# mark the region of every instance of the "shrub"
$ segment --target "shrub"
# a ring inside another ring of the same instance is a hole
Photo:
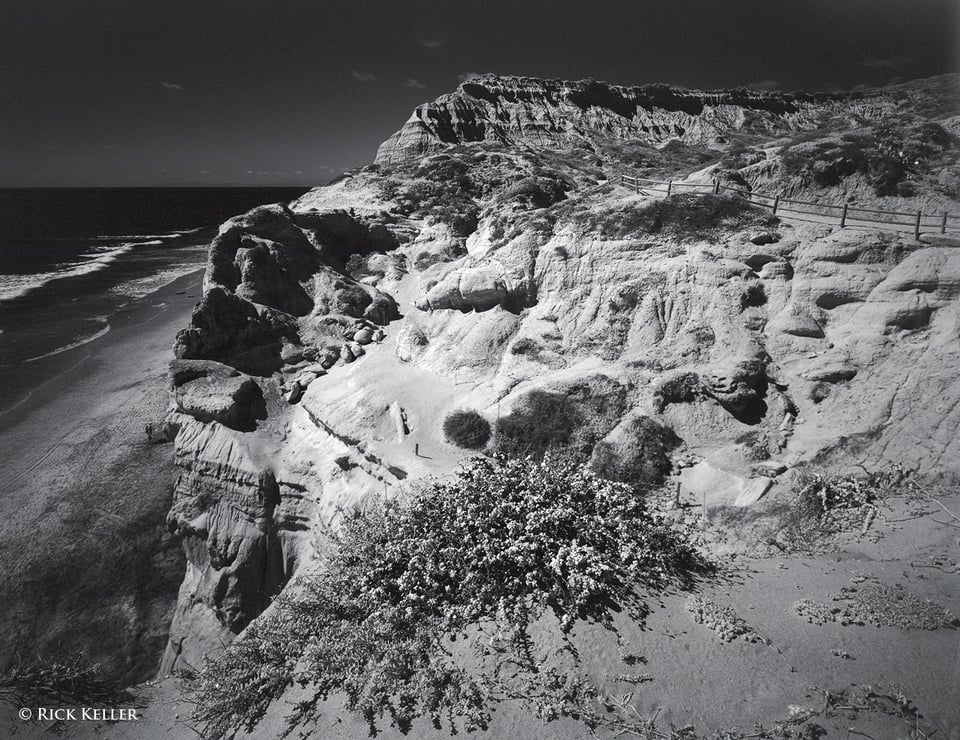
[[[572,187],[567,183],[550,177],[526,177],[510,186],[503,192],[501,199],[506,202],[519,202],[531,208],[545,208],[564,199],[566,191]]]
[[[671,466],[669,451],[680,445],[680,440],[671,429],[646,416],[635,416],[623,428],[618,430],[619,439],[615,442],[604,440],[596,445],[591,458],[591,467],[599,475],[609,480],[644,485],[656,483],[669,473]]]
[[[737,437],[735,441],[743,446],[744,455],[749,460],[755,462],[769,459],[771,452],[770,447],[770,443],[766,435],[755,430],[751,430]]]
[[[541,656],[532,656],[529,626],[547,612],[554,614],[564,635],[580,620],[593,620],[612,627],[612,615],[623,608],[640,620],[648,610],[639,592],[689,586],[710,568],[685,537],[647,507],[629,486],[603,480],[567,458],[554,457],[541,461],[476,458],[451,481],[431,484],[400,503],[359,511],[347,517],[333,538],[334,548],[313,573],[305,576],[297,596],[288,596],[227,649],[221,658],[204,664],[195,686],[196,712],[208,738],[228,735],[240,726],[252,731],[270,703],[296,682],[310,691],[291,717],[292,725],[321,717],[320,702],[333,695],[344,695],[347,709],[364,717],[374,735],[385,713],[405,733],[417,717],[428,716],[438,729],[447,717],[449,733],[487,727],[491,703],[511,695],[505,681],[537,681]],[[475,667],[470,674],[454,662],[449,639],[474,634],[480,622],[486,627],[474,644]],[[570,714],[562,706],[544,719]]]
[[[588,218],[587,223],[602,236],[608,238],[625,238],[643,233],[650,234],[660,233],[680,238],[706,238],[721,230],[744,227],[750,225],[774,225],[780,222],[775,217],[765,213],[742,198],[720,195],[687,193],[646,203],[634,204]]]
[[[838,475],[830,476],[816,472],[802,472],[797,476],[793,488],[793,500],[776,534],[782,534],[791,549],[803,551],[815,550],[830,536],[840,532],[859,528],[863,530],[878,513],[877,505],[903,477],[902,469],[894,467],[884,471],[868,472],[864,475]]]
[[[616,380],[597,372],[564,387],[561,392],[531,391],[518,402],[510,414],[499,419],[495,433],[494,446],[500,453],[515,457],[531,456],[539,460],[550,449],[561,449],[568,455],[583,461],[591,455],[594,445],[615,427],[624,413],[627,389]]]
[[[532,456],[540,459],[549,449],[570,444],[581,417],[575,405],[564,395],[533,390],[512,413],[501,418],[497,425],[495,435],[495,447],[500,453],[515,457]]]
[[[699,375],[694,372],[681,372],[663,379],[653,391],[653,404],[657,413],[662,413],[666,406],[673,403],[690,403],[702,396],[702,386]]]
[[[537,341],[529,337],[522,337],[513,343],[510,349],[511,354],[518,355],[528,355],[535,356],[541,351],[542,347]]]
[[[491,428],[489,423],[484,417],[474,410],[458,410],[449,414],[444,420],[443,429],[445,437],[454,444],[462,448],[471,449],[480,449],[487,443],[491,435]]]
[[[743,311],[749,307],[759,307],[764,305],[767,299],[763,283],[758,281],[751,283],[745,288],[740,297],[740,310]]]
[[[869,139],[848,139],[839,141],[823,141],[785,150],[782,154],[782,166],[787,174],[801,176],[825,187],[839,184],[844,178],[857,172],[867,170],[872,143]]]
[[[809,398],[817,405],[829,397],[832,387],[829,383],[821,381],[811,385],[809,392]]]
[[[784,173],[799,176],[825,187],[839,184],[845,177],[858,173],[864,174],[878,196],[901,195],[908,198],[911,191],[904,181],[909,176],[929,172],[934,164],[946,162],[950,152],[956,145],[953,137],[940,124],[912,114],[887,116],[868,133],[845,134],[838,140],[824,140],[785,147],[780,151]]]
[[[355,253],[350,256],[345,265],[345,270],[349,275],[355,279],[358,279],[366,273],[367,264],[365,255]]]

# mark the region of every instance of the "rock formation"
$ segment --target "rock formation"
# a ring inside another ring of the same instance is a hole
[[[598,139],[661,144],[674,139],[697,147],[724,143],[731,134],[742,131],[766,135],[816,129],[828,118],[857,115],[873,119],[894,108],[898,96],[892,92],[824,94],[790,93],[741,90],[697,91],[657,84],[638,87],[618,86],[592,80],[574,82],[482,74],[462,83],[456,91],[417,107],[405,125],[380,146],[375,162],[382,164],[401,162],[436,151],[449,144],[479,142],[554,148],[596,143]]]
[[[211,245],[203,298],[176,342],[171,416],[180,475],[169,523],[183,538],[189,560],[164,669],[186,667],[248,625],[314,553],[344,510],[370,497],[392,496],[402,480],[450,472],[465,453],[444,440],[441,422],[452,409],[475,408],[495,426],[507,418],[519,425],[536,399],[557,399],[577,423],[568,444],[619,479],[660,478],[683,460],[690,491],[717,490],[732,504],[749,505],[788,467],[816,459],[947,469],[960,453],[960,266],[954,246],[897,233],[778,218],[735,198],[680,195],[665,201],[624,189],[594,152],[613,141],[647,146],[669,140],[714,147],[741,131],[772,137],[846,119],[868,121],[910,100],[910,89],[828,95],[690,92],[656,85],[642,88],[483,76],[423,107],[379,149],[376,166],[363,168],[286,206],[265,206],[226,222]],[[673,179],[701,182],[717,174],[717,160],[695,164],[677,154]]]

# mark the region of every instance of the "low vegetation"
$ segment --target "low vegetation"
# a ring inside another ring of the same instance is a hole
[[[643,486],[659,483],[672,469],[669,453],[680,444],[680,440],[670,428],[646,416],[634,416],[617,429],[618,439],[614,442],[603,440],[596,445],[591,456],[591,465],[598,474],[607,479]]]
[[[136,703],[132,694],[121,687],[119,683],[103,677],[99,665],[89,662],[82,653],[61,651],[52,656],[39,656],[31,662],[19,661],[0,673],[0,702],[16,707],[42,705],[52,702],[69,705],[130,706]]]
[[[774,227],[780,220],[739,197],[720,195],[684,193],[648,202],[634,202],[620,205],[615,209],[576,215],[576,220],[585,225],[590,232],[609,239],[637,238],[646,235],[662,235],[680,239],[705,239],[722,232],[752,226]]]
[[[699,375],[691,371],[683,371],[666,377],[654,388],[653,397],[653,405],[657,413],[662,413],[668,405],[673,404],[691,403],[703,396],[703,387]]]
[[[845,178],[859,173],[864,176],[879,196],[909,196],[914,194],[914,181],[939,167],[949,164],[957,146],[953,137],[938,123],[913,114],[900,114],[887,117],[869,131],[843,134],[838,137],[789,145],[780,150],[784,174],[801,178],[804,182],[826,187],[839,185]]]
[[[550,448],[569,446],[580,424],[580,414],[571,400],[562,394],[534,390],[509,414],[502,417],[497,424],[494,445],[501,454],[516,457],[532,456],[542,458]]]
[[[549,613],[563,635],[584,619],[612,625],[613,614],[624,609],[636,620],[645,618],[645,593],[671,587],[688,587],[710,568],[680,531],[652,511],[630,486],[605,480],[566,457],[550,456],[544,461],[476,458],[451,481],[425,486],[402,501],[357,511],[346,518],[323,564],[214,661],[206,662],[195,684],[196,715],[206,737],[229,737],[241,729],[253,730],[271,703],[295,684],[308,689],[290,720],[293,726],[322,717],[324,699],[344,696],[347,709],[364,717],[373,735],[385,717],[404,732],[421,716],[450,732],[486,728],[494,702],[520,697],[545,721],[571,715],[591,726],[613,722],[617,715],[583,709],[598,696],[588,680],[560,672],[539,670],[532,649],[530,626]],[[471,644],[476,661],[455,660],[453,641]]]
[[[585,376],[575,383],[554,391],[534,390],[519,399],[510,412],[499,419],[494,436],[493,447],[498,453],[513,457],[532,457],[538,460],[553,449],[583,462],[589,458],[598,442],[616,426],[626,409],[626,390],[620,383],[602,374]]]
[[[889,495],[895,485],[902,477],[902,470],[894,469],[877,472],[865,472],[861,475],[848,474],[831,476],[814,472],[800,473],[795,481],[792,501],[783,515],[771,542],[784,549],[805,552],[815,551],[823,546],[832,536],[845,531],[867,531],[878,514],[880,501]]]

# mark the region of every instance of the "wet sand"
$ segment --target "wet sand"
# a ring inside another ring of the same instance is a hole
[[[91,342],[37,362],[3,370],[35,374],[37,383],[27,397],[0,416],[0,625],[0,667],[20,655],[27,661],[37,654],[54,655],[59,648],[84,651],[89,659],[101,663],[106,674],[131,683],[152,677],[161,656],[184,565],[180,546],[167,532],[164,522],[175,476],[170,445],[152,445],[146,439],[145,424],[162,419],[168,402],[167,369],[176,332],[185,325],[201,292],[202,270],[197,270],[134,302],[111,318],[109,332]]]

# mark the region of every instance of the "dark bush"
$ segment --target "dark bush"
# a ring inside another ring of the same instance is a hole
[[[749,307],[756,307],[763,306],[766,302],[767,298],[765,292],[762,282],[751,282],[744,290],[740,297],[740,310],[742,311]]]
[[[834,141],[825,141],[785,149],[782,153],[782,166],[787,175],[798,175],[825,187],[837,185],[846,177],[858,172],[867,172],[870,153],[873,148],[873,141],[869,137]]]
[[[510,349],[511,354],[518,355],[530,355],[532,356],[538,354],[542,348],[540,344],[535,340],[529,337],[523,337],[514,342]]]
[[[642,234],[664,234],[681,238],[705,238],[715,234],[718,230],[744,227],[750,225],[769,225],[779,223],[777,219],[741,198],[722,195],[680,194],[648,203],[629,205],[618,210],[588,217],[587,223],[605,238],[625,238]]]
[[[739,143],[732,146],[721,158],[719,164],[722,169],[738,170],[765,160],[765,156],[763,152],[747,148],[744,144]]]
[[[827,140],[788,146],[781,150],[781,159],[784,172],[826,187],[837,185],[846,177],[856,173],[864,173],[878,196],[904,195],[902,186],[908,176],[928,173],[934,164],[943,163],[957,145],[954,139],[940,124],[912,114],[887,116],[868,133],[851,133],[842,135],[839,141]]]
[[[701,397],[703,392],[699,375],[694,372],[681,372],[663,379],[654,390],[653,402],[656,412],[661,414],[667,405],[675,403],[689,403]]]
[[[489,441],[491,434],[491,428],[489,422],[475,410],[457,410],[449,414],[444,421],[443,426],[444,435],[449,441],[458,446],[467,449],[480,449]]]
[[[564,395],[533,390],[512,413],[501,418],[496,427],[495,446],[498,451],[512,457],[530,456],[539,459],[550,449],[568,445],[572,440],[576,429],[581,420],[581,415],[573,402]]]
[[[823,382],[817,382],[809,389],[809,398],[817,405],[829,397],[832,387],[829,383]]]
[[[505,202],[519,202],[531,208],[545,208],[564,199],[566,191],[570,189],[569,183],[548,177],[526,177],[506,189],[500,198]]]
[[[591,467],[599,475],[610,480],[635,484],[655,484],[671,471],[669,452],[680,444],[680,440],[670,428],[646,416],[636,416],[627,423],[626,428],[617,431],[621,438],[615,443],[604,440],[595,446],[591,459]]]

